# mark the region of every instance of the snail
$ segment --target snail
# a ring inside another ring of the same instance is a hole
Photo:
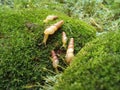
[[[102,25],[101,27],[93,18],[90,18],[90,21],[91,25],[95,26],[97,29],[98,30],[101,32],[103,31]]]
[[[55,71],[58,72],[58,67],[59,61],[54,50],[51,51],[52,59],[52,63],[54,69],[55,67]]]
[[[66,33],[64,32],[62,32],[62,43],[63,43],[62,47],[66,48],[67,38]]]
[[[44,23],[48,23],[46,22],[50,21],[54,20],[58,18],[58,16],[52,15],[48,15],[45,20],[43,20]]]
[[[50,34],[51,35],[55,33],[55,31],[56,31],[63,25],[64,21],[62,20],[58,22],[51,26],[46,29],[45,28],[44,35],[43,43],[46,45],[47,40]]]
[[[69,42],[68,48],[66,54],[65,59],[68,64],[70,64],[74,56],[74,38],[71,38]]]

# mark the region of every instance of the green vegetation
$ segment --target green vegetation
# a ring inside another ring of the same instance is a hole
[[[108,89],[113,90],[111,89],[117,90],[120,86],[119,84],[120,80],[118,75],[120,70],[119,63],[119,57],[120,59],[119,52],[120,52],[119,47],[119,31],[115,32],[110,31],[120,30],[120,0],[0,0],[0,90],[6,89],[13,90],[33,89],[35,90],[39,89],[42,90],[53,90],[53,86],[56,82],[55,89],[62,90],[66,90],[71,89],[69,90],[90,89]],[[61,47],[62,45],[61,34],[62,36],[62,31],[65,31],[69,39],[72,37],[75,39],[75,53],[76,57],[70,67],[66,68],[67,67],[63,60],[65,57],[66,49]],[[64,20],[64,24],[54,35],[50,35],[47,42],[47,46],[41,44],[44,35],[44,31],[46,28],[60,20]],[[57,54],[60,61],[60,65],[59,70],[60,74],[53,72],[55,71],[52,66],[50,51],[54,49]],[[59,18],[46,24],[42,22],[46,17],[51,14],[58,15]],[[95,28],[98,32],[97,33],[98,39],[93,40],[96,36]],[[101,36],[101,32],[109,33]],[[89,43],[84,47],[85,44],[92,40],[93,41]],[[65,73],[62,73],[65,68]],[[59,76],[61,79],[58,80]]]
[[[99,32],[106,31],[116,30],[120,28],[120,2],[116,0],[62,0],[64,1],[63,5],[66,9],[65,13],[70,16],[72,17],[76,17],[94,26]]]
[[[77,18],[87,22],[89,24],[93,25],[99,32],[106,31],[116,30],[120,28],[120,1],[118,0],[13,0],[1,0],[1,4],[5,6],[17,9],[24,8],[34,8],[49,9],[58,11],[63,12],[69,16],[72,17],[77,17]]]
[[[120,31],[115,31],[117,32],[111,32],[107,34],[101,36],[91,42],[87,43],[84,48],[83,47],[79,53],[78,53],[74,59],[74,60],[70,67],[67,68],[61,77],[58,82],[55,86],[55,90],[99,90],[119,90],[120,88],[120,51]]]
[[[68,38],[73,37],[75,40],[75,53],[77,53],[85,44],[87,42],[91,40],[96,37],[96,32],[94,28],[81,21],[74,19],[71,18],[65,15],[54,11],[48,10],[30,9],[32,8],[28,9],[18,9],[20,10],[12,9],[5,9],[0,11],[0,51],[1,49],[0,56],[0,89],[9,89],[16,90],[20,89],[24,87],[28,88],[29,87],[35,87],[34,89],[39,87],[44,84],[44,80],[43,78],[47,75],[51,75],[53,74],[49,72],[49,70],[53,70],[50,58],[49,57],[51,56],[50,53],[53,48],[56,52],[61,50],[62,43],[61,39],[62,31],[65,31],[68,37]],[[39,45],[39,43],[41,43],[43,39],[43,35],[45,28],[60,20],[64,20],[64,25],[53,35],[49,36],[49,38],[47,42],[47,46],[43,45]],[[58,15],[59,19],[51,22],[47,24],[44,24],[43,21],[46,17],[47,15],[51,15],[52,14]],[[64,51],[63,50],[62,56],[64,57],[66,52]]]

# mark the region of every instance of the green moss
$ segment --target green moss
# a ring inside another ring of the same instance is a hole
[[[85,44],[87,42],[95,38],[96,33],[94,29],[94,28],[79,20],[73,19],[63,14],[49,10],[28,9],[24,10],[11,10],[7,9],[7,10],[0,11],[0,62],[0,89],[9,89],[14,90],[19,89],[21,90],[22,87],[26,85],[37,85],[38,87],[38,83],[43,84],[44,82],[43,78],[47,75],[51,75],[51,73],[44,69],[46,68],[50,70],[53,70],[51,63],[50,56],[50,52],[53,48],[54,49],[59,52],[61,45],[62,47],[61,39],[61,35],[62,31],[65,31],[68,37],[68,38],[73,37],[75,40],[75,53],[77,53]],[[49,36],[49,37],[46,48],[44,45],[39,46],[38,44],[42,42],[43,38],[43,33],[46,27],[50,26],[51,24],[55,23],[60,20],[64,20],[64,25],[53,35]],[[46,16],[52,14],[59,15],[59,19],[54,21],[44,25],[43,21],[46,17]],[[31,25],[33,26],[29,29],[26,27],[26,23]],[[64,51],[63,55],[63,57],[65,53]]]
[[[101,36],[91,42],[87,43],[76,56],[71,66],[66,69],[62,76],[59,80],[57,84],[55,86],[55,90],[119,90],[120,88],[120,51],[120,32],[118,31],[114,32],[111,32],[107,34]]]

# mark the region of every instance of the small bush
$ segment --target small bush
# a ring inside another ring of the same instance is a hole
[[[67,68],[61,77],[58,82],[55,86],[55,90],[119,90],[120,88],[120,67],[120,32],[118,31],[116,32],[112,32],[101,36],[89,43],[86,44],[76,56],[74,59],[74,60],[70,67]]]
[[[51,63],[49,56],[50,58],[50,51],[54,49],[54,50],[59,51],[61,46],[62,46],[61,39],[61,35],[62,31],[65,31],[68,37],[68,38],[73,37],[75,40],[75,53],[77,53],[85,44],[87,42],[95,38],[96,33],[94,29],[92,27],[81,21],[70,18],[63,14],[54,11],[48,10],[28,9],[17,10],[13,9],[13,10],[7,8],[7,10],[5,9],[0,11],[0,62],[0,89],[13,90],[18,90],[22,88],[27,85],[31,87],[35,87],[34,89],[40,86],[38,85],[40,84],[44,85],[44,81],[43,77],[47,75],[51,75],[52,74],[45,69],[49,69],[51,70],[53,69]],[[43,38],[43,33],[45,29],[46,28],[52,24],[60,20],[64,20],[64,25],[53,35],[49,36],[49,38],[47,42],[47,46],[41,45],[37,45],[42,42]],[[46,16],[52,14],[59,15],[59,19],[54,21],[44,25],[43,21],[46,17]]]

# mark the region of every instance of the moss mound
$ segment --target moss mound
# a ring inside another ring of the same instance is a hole
[[[119,90],[120,88],[120,51],[120,32],[118,31],[116,32],[111,32],[107,34],[101,36],[91,42],[86,44],[84,48],[83,47],[79,53],[78,53],[74,59],[74,60],[71,66],[67,68],[58,82],[55,86],[55,90]]]
[[[61,39],[61,35],[62,31],[65,31],[68,37],[68,38],[73,37],[75,40],[75,53],[77,53],[85,44],[87,42],[91,40],[95,37],[96,33],[94,29],[92,27],[81,21],[72,19],[65,15],[60,13],[49,10],[28,9],[24,10],[11,10],[7,9],[7,10],[0,11],[0,62],[0,89],[9,89],[16,90],[23,88],[23,86],[27,85],[32,87],[39,87],[39,84],[44,84],[43,76],[44,78],[46,74],[47,75],[51,75],[52,74],[45,69],[48,69],[53,70],[50,58],[50,51],[54,49],[54,50],[59,51],[59,50],[62,45]],[[51,24],[55,23],[60,20],[64,20],[64,24],[61,29],[57,31],[54,35],[49,36],[49,38],[47,42],[47,46],[41,45],[37,45],[42,42],[43,38],[43,33],[46,27],[50,26]],[[59,19],[54,21],[44,25],[43,21],[46,17],[46,16],[52,14],[59,15]]]

